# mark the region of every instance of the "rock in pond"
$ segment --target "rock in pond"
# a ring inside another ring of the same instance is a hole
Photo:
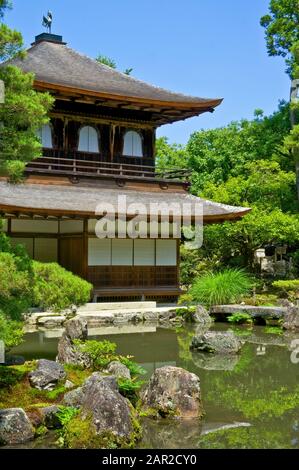
[[[29,380],[31,386],[40,390],[53,390],[58,384],[66,379],[66,374],[62,365],[56,362],[45,359],[40,359],[37,363],[37,367],[35,371],[30,372],[28,376]]]
[[[21,444],[31,440],[34,438],[34,429],[28,417],[22,408],[12,408],[10,409],[6,409],[0,410],[0,445],[10,445]]]
[[[131,377],[130,370],[125,365],[118,361],[112,361],[108,366],[108,372],[113,375],[117,378],[131,379]]]
[[[82,386],[66,394],[64,398],[65,405],[80,407],[81,411],[76,420],[81,420],[82,424],[89,422],[89,429],[95,434],[91,439],[90,445],[94,442],[101,442],[101,439],[106,439],[109,435],[109,442],[118,445],[127,445],[132,443],[137,435],[136,431],[134,411],[128,400],[119,393],[116,378],[113,376],[106,376],[96,371],[86,380]],[[67,444],[71,447],[78,444],[77,438],[72,435],[72,426],[67,433]]]
[[[201,399],[200,384],[200,380],[198,376],[181,368],[170,366],[166,366],[156,370],[152,376],[147,387],[142,396],[142,403],[144,408],[150,410],[154,410],[158,416],[164,417],[199,418],[203,416],[203,409]]]
[[[227,354],[235,354],[239,352],[242,346],[242,344],[236,337],[232,332],[219,332],[209,331],[201,335],[195,335],[192,340],[190,347],[191,350],[210,353]]]
[[[58,353],[57,360],[61,363],[69,364],[77,366],[87,367],[88,368],[91,364],[88,355],[78,350],[78,348],[73,344],[73,340],[77,339],[84,341],[88,338],[88,334],[87,321],[79,316],[69,320],[65,324],[65,330],[58,344]]]
[[[299,307],[293,305],[289,305],[287,308],[287,312],[284,317],[283,328],[287,330],[299,330]]]
[[[207,310],[202,305],[198,305],[197,304],[196,309],[193,315],[193,319],[194,323],[205,326],[209,326],[213,323],[213,319],[212,318],[209,314]]]

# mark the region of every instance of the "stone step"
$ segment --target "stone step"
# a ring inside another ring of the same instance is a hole
[[[91,317],[105,318],[105,317],[109,318],[117,316],[122,316],[140,314],[148,314],[152,313],[157,315],[169,312],[175,312],[177,307],[158,307],[154,308],[126,308],[111,310],[100,311],[96,310],[80,311],[77,312],[77,315],[81,317]]]
[[[156,308],[156,302],[152,301],[146,301],[142,302],[119,302],[97,303],[88,303],[78,308],[77,312],[79,313],[91,311],[95,312],[96,311],[103,311],[136,309],[140,309],[144,308],[151,309]]]

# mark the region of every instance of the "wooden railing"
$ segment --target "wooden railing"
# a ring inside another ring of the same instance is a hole
[[[188,170],[175,170],[159,171],[154,166],[130,164],[80,159],[76,158],[60,158],[57,154],[57,157],[50,157],[46,156],[32,161],[26,166],[26,173],[36,173],[64,175],[75,177],[99,177],[121,179],[140,179],[170,181],[187,181],[189,172]]]

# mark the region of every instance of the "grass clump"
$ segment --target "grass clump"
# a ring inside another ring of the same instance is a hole
[[[248,294],[253,286],[253,283],[250,277],[245,271],[237,269],[227,269],[217,273],[209,273],[201,277],[197,278],[191,289],[191,293],[195,301],[208,306],[223,304],[230,304],[239,302],[244,295]]]

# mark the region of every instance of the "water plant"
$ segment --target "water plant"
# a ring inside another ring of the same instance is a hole
[[[240,301],[242,296],[248,294],[253,286],[253,282],[249,275],[245,271],[238,269],[227,269],[217,273],[209,273],[201,277],[197,278],[191,289],[191,293],[195,301],[209,306],[223,304],[231,304]]]
[[[235,312],[237,313],[234,313],[228,317],[227,316],[227,321],[231,323],[240,324],[252,324],[253,321],[251,316],[247,313],[239,312]]]

